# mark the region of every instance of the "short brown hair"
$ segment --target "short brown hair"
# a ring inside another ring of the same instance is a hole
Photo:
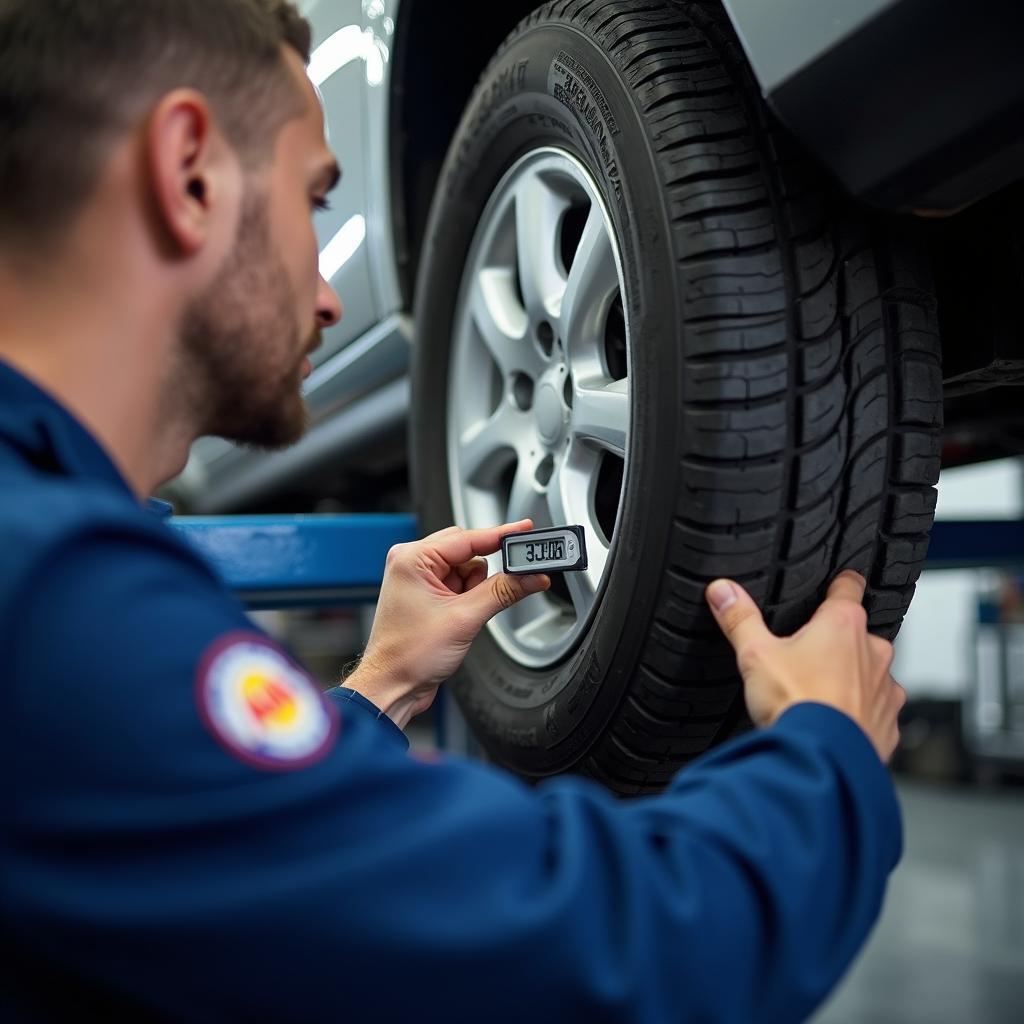
[[[113,141],[165,93],[177,87],[194,87],[208,97],[224,134],[250,167],[268,153],[279,128],[301,109],[281,54],[281,44],[291,45],[308,64],[311,41],[310,26],[289,0],[0,0],[0,244],[34,248],[53,240],[84,203],[96,182]]]

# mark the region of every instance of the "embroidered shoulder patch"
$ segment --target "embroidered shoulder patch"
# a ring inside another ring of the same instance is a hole
[[[268,640],[256,634],[235,633],[220,638],[207,649],[200,663],[196,681],[197,706],[205,726],[222,746],[246,763],[262,768],[289,770],[311,764],[323,756],[333,744],[338,728],[338,712],[323,698],[312,680]]]

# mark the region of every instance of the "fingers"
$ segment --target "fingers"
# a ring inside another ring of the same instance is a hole
[[[753,642],[773,637],[765,624],[760,610],[747,592],[735,582],[728,580],[716,580],[707,587],[706,596],[716,621],[738,655]]]
[[[453,593],[460,594],[476,585],[488,575],[488,565],[486,560],[480,557],[476,557],[465,563],[452,567],[443,581],[445,586]]]
[[[489,568],[487,562],[482,558],[477,557],[461,566],[457,567],[457,571],[462,579],[462,591],[472,590],[487,578]]]
[[[907,701],[907,695],[905,689],[890,676],[887,676],[887,691],[885,695],[885,700],[888,720],[883,749],[879,750],[884,762],[889,763],[899,743],[900,736],[899,721],[899,715]]]
[[[827,592],[827,599],[853,600],[858,605],[862,603],[866,587],[866,581],[863,576],[853,570],[844,570],[834,579]]]
[[[450,565],[458,565],[469,561],[476,556],[491,554],[499,549],[502,537],[510,533],[521,532],[532,528],[532,520],[528,519],[487,529],[468,530],[452,527],[434,534],[424,539],[421,543],[428,545],[441,558]]]
[[[888,671],[894,659],[894,648],[891,642],[872,634],[868,634],[867,639],[868,647],[874,661]]]
[[[892,684],[895,702],[896,702],[897,713],[903,709],[907,703],[908,697],[907,693],[904,687],[890,677]]]
[[[464,607],[471,608],[477,620],[481,625],[500,612],[507,609],[529,595],[547,590],[550,586],[550,578],[545,575],[514,576],[502,573],[497,573],[467,592],[462,599]]]

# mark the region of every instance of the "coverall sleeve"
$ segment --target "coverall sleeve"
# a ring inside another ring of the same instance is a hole
[[[339,709],[350,714],[367,716],[380,725],[386,737],[390,738],[391,742],[398,745],[403,751],[408,750],[409,742],[404,733],[390,718],[367,698],[349,687],[338,686],[326,691],[325,697],[334,702]]]
[[[21,606],[7,671],[10,715],[5,750],[18,792],[5,827],[5,910],[22,954],[70,978],[87,978],[137,1007],[177,1020],[566,1022],[667,1021],[780,1022],[803,1020],[845,970],[878,914],[888,874],[900,856],[901,824],[891,781],[861,730],[841,713],[815,704],[794,707],[772,728],[728,744],[684,769],[664,794],[624,803],[583,779],[561,779],[532,789],[493,767],[445,756],[429,764],[407,754],[372,713],[340,704],[340,726],[323,755],[291,770],[255,766],[217,742],[197,709],[195,678],[205,655],[225,634],[253,629],[236,603],[203,568],[144,539],[98,533],[58,551]]]

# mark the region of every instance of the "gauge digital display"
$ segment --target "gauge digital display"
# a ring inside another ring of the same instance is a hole
[[[563,538],[548,540],[538,540],[515,543],[510,543],[508,548],[510,561],[515,564],[542,562],[553,560],[564,560],[566,556],[566,544]]]
[[[508,535],[502,538],[502,552],[504,572],[512,574],[522,574],[579,571],[587,568],[587,559],[583,528],[579,526],[561,526]]]

